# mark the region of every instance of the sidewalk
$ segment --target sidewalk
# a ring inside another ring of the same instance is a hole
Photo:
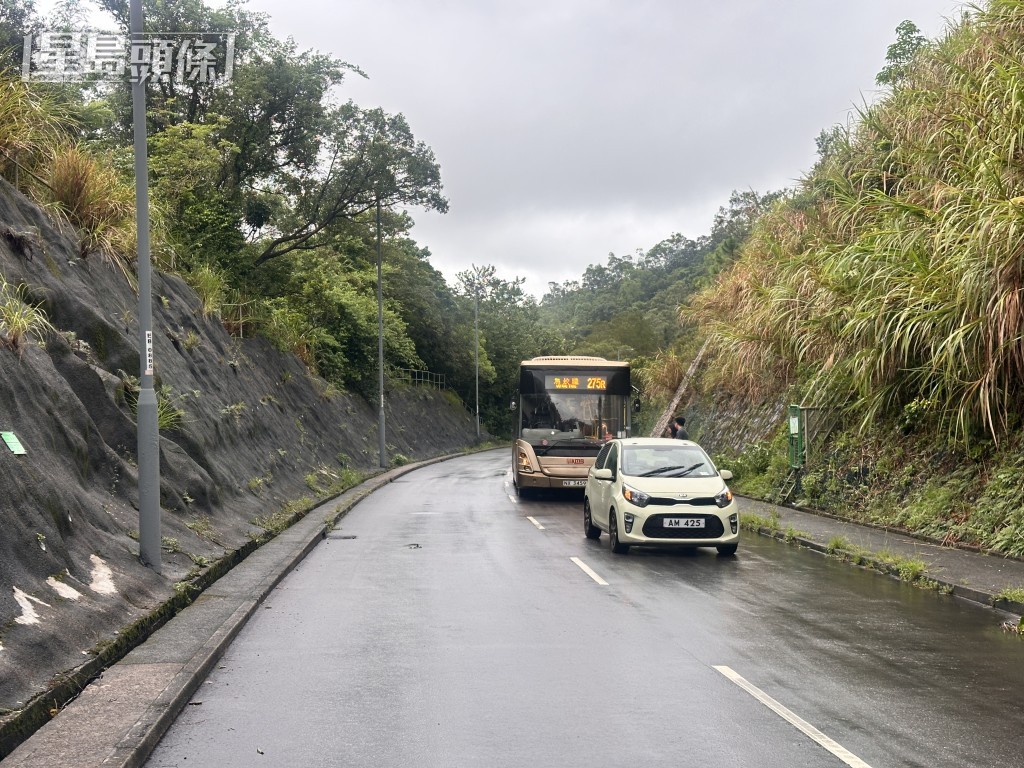
[[[923,560],[925,567],[922,576],[959,597],[993,607],[1017,617],[1014,624],[1024,612],[1024,604],[995,599],[1005,589],[1024,589],[1024,561],[944,546],[933,542],[878,528],[855,524],[827,516],[774,505],[743,497],[739,499],[741,514],[754,514],[766,519],[777,514],[779,530],[760,529],[759,533],[825,553],[836,537],[842,537],[846,554],[836,553],[846,559],[855,554],[862,556],[869,567],[891,573],[893,569],[878,554],[889,554],[907,560]]]
[[[304,518],[253,553],[204,592],[199,598],[96,680],[68,707],[0,762],[0,768],[129,768],[143,765],[160,738],[188,702],[241,628],[281,579],[323,538],[329,536],[334,523],[367,495],[409,471],[449,457],[442,457],[385,472],[315,509]],[[916,539],[741,497],[740,512],[779,518],[779,530],[761,532],[823,553],[834,537],[841,536],[850,544],[873,553],[887,551],[906,558],[919,559],[927,563],[924,576],[950,588],[954,595],[988,605],[1003,588],[1024,588],[1024,562],[942,547]],[[1000,603],[996,608],[1017,615],[1024,613],[1024,605]]]

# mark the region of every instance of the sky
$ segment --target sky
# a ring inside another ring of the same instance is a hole
[[[850,121],[856,107],[879,96],[874,81],[901,20],[911,19],[929,39],[939,36],[964,6],[956,0],[630,0],[366,0],[248,0],[247,7],[268,14],[271,32],[357,65],[369,78],[350,75],[338,93],[339,99],[404,114],[416,136],[434,149],[451,209],[446,215],[412,209],[416,224],[410,236],[431,251],[430,262],[453,283],[456,273],[476,265],[494,264],[501,278],[525,277],[525,290],[540,299],[550,283],[580,279],[588,266],[647,249],[677,232],[694,239],[709,232],[717,209],[727,204],[731,190],[769,191],[793,186],[816,160],[815,138],[823,128]]]

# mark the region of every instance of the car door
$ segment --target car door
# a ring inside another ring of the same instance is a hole
[[[608,531],[609,519],[609,511],[612,501],[612,490],[617,479],[618,469],[619,446],[617,442],[612,442],[605,456],[604,464],[599,468],[612,470],[612,480],[597,480],[594,484],[596,492],[591,500],[591,514],[595,524]]]

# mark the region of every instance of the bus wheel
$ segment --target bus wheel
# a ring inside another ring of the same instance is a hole
[[[615,512],[611,512],[609,518],[609,538],[611,551],[615,554],[627,554],[630,548],[630,544],[624,544],[619,541]]]
[[[601,529],[597,527],[593,524],[590,504],[588,499],[584,498],[584,505],[583,518],[584,526],[584,530],[586,538],[595,540],[600,538],[601,533]]]
[[[523,499],[529,497],[531,490],[523,487],[517,483],[513,485],[515,485],[516,493],[517,497]]]

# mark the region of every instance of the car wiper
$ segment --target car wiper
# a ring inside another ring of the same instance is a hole
[[[651,470],[640,475],[640,477],[646,477],[655,476],[670,471],[684,469],[683,465],[670,465]]]
[[[673,474],[667,476],[672,477],[683,477],[706,463],[702,461]]]

